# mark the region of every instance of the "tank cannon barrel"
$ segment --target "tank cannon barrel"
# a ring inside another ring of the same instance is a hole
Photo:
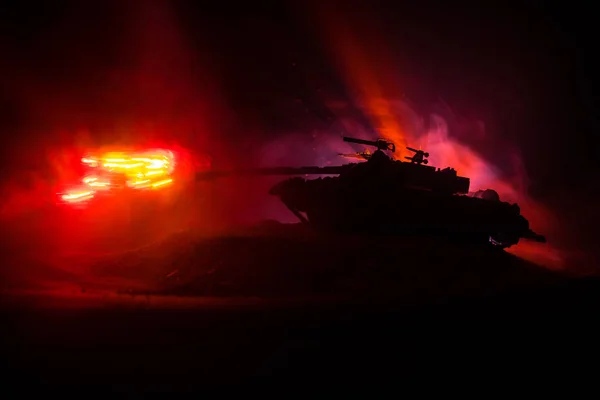
[[[320,167],[316,166],[298,167],[283,167],[261,168],[254,168],[238,169],[218,171],[212,171],[196,172],[196,180],[203,181],[226,177],[249,176],[270,176],[315,175],[339,175],[353,166],[351,165],[344,165],[340,166],[334,166]]]
[[[349,137],[343,137],[343,141],[351,143],[362,144],[377,147],[378,150],[387,150],[395,152],[395,144],[384,139],[380,139],[373,141],[361,139]]]

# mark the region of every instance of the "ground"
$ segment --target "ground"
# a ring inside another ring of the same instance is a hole
[[[438,240],[420,238],[388,239],[315,235],[299,226],[274,223],[210,236],[181,231],[137,248],[109,253],[74,252],[48,255],[25,250],[6,259],[2,272],[3,365],[14,383],[27,376],[32,385],[89,383],[134,390],[193,389],[197,384],[261,379],[322,380],[333,382],[395,380],[421,374],[501,371],[508,362],[514,370],[526,371],[530,368],[557,368],[577,350],[585,358],[594,357],[591,345],[600,297],[597,280],[577,278],[532,264],[509,253],[472,248]]]

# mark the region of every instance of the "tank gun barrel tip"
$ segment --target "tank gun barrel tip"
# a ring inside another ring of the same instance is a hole
[[[541,243],[546,243],[547,241],[545,236],[537,234],[534,238],[535,241]]]
[[[540,234],[538,234],[531,230],[529,230],[529,231],[525,237],[528,239],[532,240],[539,243],[546,243],[547,241],[545,236]]]

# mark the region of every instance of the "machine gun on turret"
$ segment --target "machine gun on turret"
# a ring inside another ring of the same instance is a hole
[[[413,148],[409,147],[405,147],[410,151],[411,151],[415,153],[412,157],[406,156],[405,155],[405,159],[407,159],[411,161],[411,163],[420,164],[428,164],[428,160],[427,159],[425,159],[429,157],[429,153],[421,150],[417,150]]]

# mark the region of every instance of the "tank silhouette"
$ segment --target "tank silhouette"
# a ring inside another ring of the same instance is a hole
[[[545,243],[545,238],[530,230],[528,220],[522,216],[518,205],[501,201],[496,191],[489,189],[469,195],[470,179],[458,176],[456,170],[450,167],[442,169],[427,165],[429,153],[408,147],[413,155],[404,157],[407,161],[395,160],[387,155],[385,151],[396,152],[395,145],[387,140],[379,139],[375,141],[344,137],[343,141],[377,147],[376,151],[341,155],[345,157],[361,158],[367,161],[327,167],[283,167],[201,172],[197,174],[197,180],[208,180],[229,176],[274,175],[302,175],[306,176],[289,178],[273,186],[269,193],[278,197],[300,221],[319,231],[371,235],[436,235],[473,243],[505,248],[515,245],[523,238]],[[307,175],[330,175],[308,180]]]

